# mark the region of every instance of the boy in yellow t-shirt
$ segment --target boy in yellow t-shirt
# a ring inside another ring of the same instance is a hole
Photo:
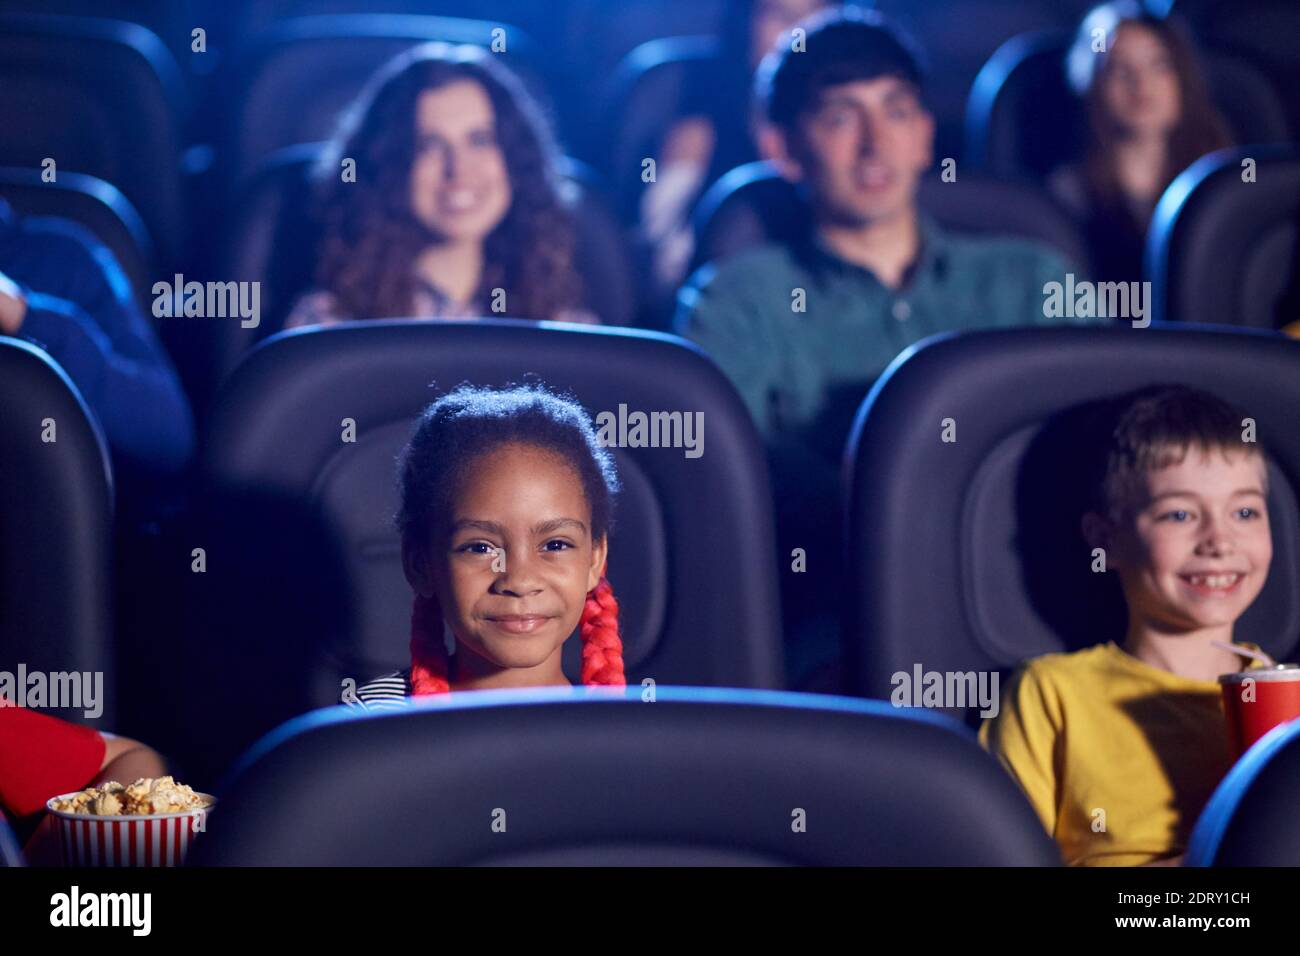
[[[1273,554],[1266,504],[1266,459],[1239,411],[1211,394],[1179,386],[1163,386],[1135,393],[1117,420],[1096,500],[1082,522],[1089,548],[1103,548],[1107,570],[1117,572],[1129,612],[1124,638],[1073,653],[1048,654],[1025,662],[1007,687],[998,716],[982,725],[979,739],[1015,777],[1070,865],[1178,865],[1196,818],[1230,764],[1217,676],[1252,665],[1250,659],[1220,645],[1232,643],[1234,623],[1260,594]]]

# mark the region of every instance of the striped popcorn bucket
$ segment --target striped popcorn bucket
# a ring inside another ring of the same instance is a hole
[[[55,797],[47,802],[47,810],[54,819],[63,865],[75,867],[173,867],[181,865],[192,842],[202,830],[215,799],[207,794],[199,794],[210,803],[201,809],[162,814],[129,816],[98,816],[54,810],[53,802],[74,797],[76,792]]]

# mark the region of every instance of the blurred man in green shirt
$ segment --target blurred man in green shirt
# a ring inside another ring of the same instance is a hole
[[[759,136],[785,178],[799,184],[810,209],[811,231],[798,242],[769,243],[700,270],[680,294],[677,330],[709,352],[739,389],[760,431],[770,440],[795,432],[832,458],[839,457],[855,407],[890,361],[908,346],[936,332],[984,327],[1057,323],[1044,315],[1044,285],[1075,271],[1057,252],[1028,240],[977,238],[950,234],[918,212],[916,197],[920,179],[933,162],[934,119],[923,103],[921,59],[908,40],[876,14],[847,9],[809,20],[804,50],[781,49],[767,58],[756,81],[768,122]]]
[[[793,243],[770,243],[701,269],[680,294],[677,330],[707,351],[737,387],[772,453],[782,546],[808,546],[809,572],[815,560],[823,573],[839,564],[837,467],[855,411],[873,382],[901,350],[930,335],[949,330],[1059,322],[1044,316],[1044,285],[1062,281],[1073,268],[1050,249],[1025,240],[964,237],[950,234],[918,213],[916,197],[921,177],[933,162],[934,119],[923,104],[921,57],[908,40],[878,14],[847,9],[820,15],[802,24],[807,34],[768,55],[755,82],[767,117],[760,142],[786,179],[798,184],[809,209],[809,230]],[[805,600],[830,606],[834,595],[825,593]],[[834,575],[799,575],[829,585]]]

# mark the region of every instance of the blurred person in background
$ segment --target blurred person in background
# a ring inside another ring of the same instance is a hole
[[[182,472],[194,454],[195,432],[191,409],[171,362],[149,322],[139,308],[127,278],[108,248],[76,223],[57,218],[20,216],[0,199],[0,334],[25,339],[42,348],[64,369],[103,428],[123,490],[125,511],[146,505],[147,489]]]
[[[838,650],[833,624],[804,626],[804,615],[833,620],[841,586],[840,462],[854,416],[874,381],[900,352],[932,334],[968,329],[1060,323],[1044,309],[1044,288],[1074,269],[1052,249],[1024,239],[961,235],[950,232],[918,209],[917,194],[922,177],[933,163],[934,119],[925,102],[923,56],[909,36],[876,12],[848,8],[824,11],[807,21],[806,49],[797,53],[779,42],[761,68],[756,82],[766,111],[765,145],[784,177],[798,186],[808,212],[806,227],[791,241],[771,241],[700,269],[680,294],[675,330],[707,351],[738,390],[768,448],[781,553],[800,547],[821,562],[819,573],[786,575],[786,619],[791,633],[816,633],[826,649]],[[803,665],[790,660],[789,671],[797,681]]]
[[[692,212],[705,190],[727,170],[761,158],[754,131],[755,116],[752,107],[753,75],[766,53],[801,20],[825,7],[836,5],[837,0],[729,0],[719,34],[720,56],[706,67],[698,82],[689,83],[675,111],[677,117],[665,130],[655,149],[656,179],[645,186],[638,211],[639,237],[648,258],[647,294],[666,308],[685,277],[694,249]]]
[[[1070,209],[1085,230],[1096,279],[1104,281],[1140,281],[1146,231],[1159,198],[1173,179],[1196,159],[1209,152],[1231,145],[1227,124],[1214,105],[1188,30],[1176,17],[1162,19],[1145,12],[1135,0],[1120,0],[1094,8],[1083,19],[1066,63],[1072,85],[1083,99],[1088,126],[1085,153],[1078,162],[1056,170],[1048,180],[1049,189]],[[1095,52],[1094,34],[1105,31],[1105,52]]]
[[[299,298],[285,324],[289,328],[360,319],[411,317],[435,319],[491,316],[590,323],[598,320],[584,308],[582,284],[574,264],[575,233],[569,194],[558,170],[559,152],[536,104],[513,74],[478,47],[431,43],[404,53],[380,69],[347,117],[320,167],[320,220],[325,224],[316,269],[317,288]],[[356,159],[355,182],[346,182],[340,173],[342,158]]]

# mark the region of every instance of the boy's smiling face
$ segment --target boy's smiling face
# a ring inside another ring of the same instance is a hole
[[[559,650],[580,621],[587,593],[598,584],[606,555],[606,540],[592,540],[590,509],[577,471],[560,456],[538,447],[510,443],[481,456],[465,472],[450,518],[450,530],[435,546],[445,548],[435,566],[431,584],[457,639],[460,676],[485,675],[500,669],[538,669],[538,683],[551,683],[561,673]]]
[[[1098,536],[1095,523],[1091,539],[1107,541],[1108,563],[1118,571],[1131,614],[1139,616],[1161,631],[1182,632],[1229,626],[1249,607],[1263,588],[1273,553],[1267,509],[1264,462],[1260,454],[1191,448],[1180,459],[1146,474],[1145,493],[1117,525],[1111,525]]]

